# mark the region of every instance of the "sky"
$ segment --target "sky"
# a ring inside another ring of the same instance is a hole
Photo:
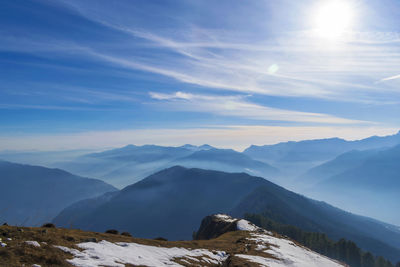
[[[252,144],[270,144],[283,141],[335,137],[353,140],[375,135],[395,134],[400,128],[400,5],[397,0],[280,0],[151,0],[112,1],[108,0],[10,0],[0,2],[0,150],[45,150],[112,147],[129,144],[146,144],[175,145],[208,143],[215,146],[242,149]]]

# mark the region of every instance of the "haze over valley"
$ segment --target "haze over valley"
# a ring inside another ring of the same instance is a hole
[[[0,266],[61,267],[197,266],[302,267],[400,267],[400,3],[396,0],[217,0],[3,0],[0,6]]]

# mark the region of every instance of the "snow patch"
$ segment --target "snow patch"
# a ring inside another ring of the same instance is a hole
[[[184,248],[179,248],[175,247],[171,248],[150,246],[133,243],[124,243],[126,242],[112,243],[104,240],[98,243],[91,242],[81,243],[77,245],[82,251],[61,246],[55,246],[58,248],[68,253],[72,254],[75,258],[67,260],[70,263],[75,266],[82,267],[98,267],[102,266],[119,267],[123,267],[127,264],[139,265],[143,265],[151,267],[170,266],[183,266],[173,261],[173,259],[183,258],[201,261],[208,263],[220,264],[226,260],[228,256],[225,252],[221,251],[212,252],[205,249],[196,249],[192,250]]]
[[[25,241],[26,244],[31,245],[36,247],[40,247],[41,245],[36,241]]]
[[[6,247],[8,245],[6,243],[0,242],[0,246],[2,247]]]
[[[248,231],[257,231],[259,228],[253,225],[249,222],[246,220],[245,220],[242,219],[237,222],[237,230]]]
[[[33,264],[32,267],[41,267],[41,265],[37,264]]]
[[[288,266],[291,267],[318,267],[322,266],[327,267],[342,267],[344,266],[328,258],[306,248],[297,245],[293,242],[287,239],[279,238],[265,234],[254,234],[254,232],[248,240],[255,241],[258,247],[257,248],[268,245],[268,249],[263,251],[273,256],[278,259],[268,258],[257,256],[238,254],[237,256],[248,260],[252,262],[260,264],[261,266],[276,267]]]
[[[217,214],[213,216],[215,216],[215,217],[224,221],[229,222],[233,222],[236,220],[231,217],[225,214]]]

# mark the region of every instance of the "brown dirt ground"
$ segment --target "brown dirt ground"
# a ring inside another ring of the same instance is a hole
[[[76,244],[84,242],[91,238],[95,238],[99,241],[104,240],[111,242],[132,242],[146,245],[168,247],[181,247],[194,249],[201,248],[212,250],[219,250],[227,252],[229,255],[242,254],[259,255],[265,257],[272,257],[271,255],[254,249],[257,246],[244,239],[249,236],[248,232],[241,231],[229,232],[215,239],[209,240],[181,241],[163,241],[148,239],[143,239],[119,235],[101,233],[59,228],[22,227],[8,226],[0,226],[0,238],[8,245],[5,247],[0,247],[0,267],[19,267],[24,266],[29,267],[36,263],[44,267],[55,267],[53,266],[69,267],[73,266],[66,261],[73,256],[59,249],[54,247],[54,245],[59,245],[77,249]],[[222,266],[259,266],[259,265],[231,255]],[[26,241],[36,241],[40,243],[41,247],[35,247],[24,242]],[[181,261],[176,258],[176,262],[184,266],[194,266]],[[202,264],[204,266],[214,266],[216,265]],[[7,238],[13,239],[9,242]]]

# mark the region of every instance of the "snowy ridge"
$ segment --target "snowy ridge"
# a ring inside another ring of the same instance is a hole
[[[256,226],[248,221],[243,219],[236,221],[237,230],[250,231],[250,238],[246,238],[251,242],[256,244],[256,250],[267,253],[275,258],[244,254],[236,254],[235,256],[248,260],[250,262],[259,264],[260,266],[273,267],[282,267],[286,266],[293,267],[343,267],[344,265],[299,245],[288,239],[275,237],[272,233]],[[228,222],[232,222],[233,218],[227,215],[217,214],[218,218],[224,218]]]
[[[237,256],[259,264],[262,266],[275,267],[287,266],[294,267],[341,267],[345,266],[306,248],[300,246],[289,240],[272,236],[268,234],[258,234],[252,233],[250,240],[255,241],[257,245],[257,249],[267,253],[278,259],[269,258],[258,256],[246,255],[238,254]]]

